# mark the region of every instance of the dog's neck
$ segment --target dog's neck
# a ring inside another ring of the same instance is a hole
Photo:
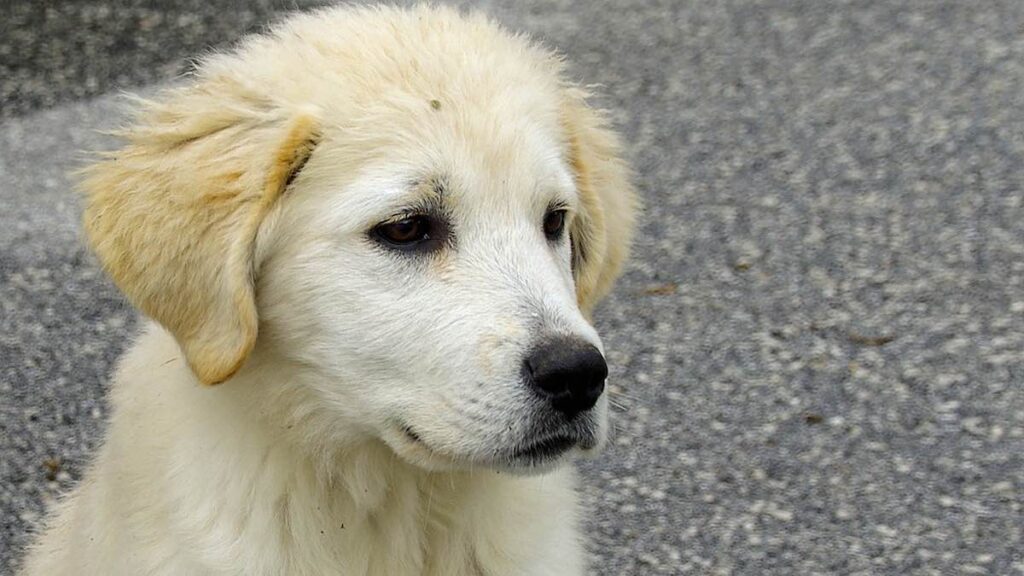
[[[342,573],[405,573],[410,562],[423,567],[422,573],[477,574],[479,542],[496,518],[508,513],[521,493],[522,481],[486,469],[469,472],[430,472],[404,462],[379,440],[357,437],[328,446],[321,438],[340,438],[328,416],[306,408],[323,402],[303,402],[300,395],[312,393],[279,370],[261,370],[261,358],[255,358],[250,367],[229,381],[212,388],[195,385],[183,391],[177,405],[185,407],[174,426],[188,426],[203,432],[181,436],[181,445],[167,447],[194,460],[172,472],[174,480],[164,487],[179,511],[202,511],[173,515],[179,532],[188,536],[190,546],[229,561],[224,541],[252,540],[260,547],[286,546],[296,557],[332,555],[332,565],[347,567]],[[432,567],[433,557],[462,560],[458,567]],[[473,496],[486,484],[489,495],[484,503]],[[508,500],[493,496],[508,492]],[[223,490],[208,490],[218,486],[232,486]],[[252,573],[275,573],[261,568]],[[475,511],[467,515],[465,507],[473,507]],[[405,548],[391,549],[399,541]]]

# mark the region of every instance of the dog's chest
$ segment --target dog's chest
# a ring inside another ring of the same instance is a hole
[[[537,563],[546,567],[524,573],[545,574],[550,566],[543,549],[573,535],[573,527],[542,517],[557,511],[550,507],[534,506],[533,498],[513,482],[500,477],[489,481],[448,476],[391,475],[374,483],[351,482],[343,488],[337,485],[329,494],[304,491],[295,486],[279,504],[275,515],[282,521],[264,535],[254,531],[251,536],[264,539],[264,544],[253,544],[265,553],[277,545],[281,573],[298,574],[340,573],[390,576],[413,575],[462,576],[519,573]],[[568,574],[573,572],[557,570],[549,573]],[[524,486],[533,482],[520,480]]]

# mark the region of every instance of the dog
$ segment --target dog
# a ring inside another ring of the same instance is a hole
[[[589,319],[593,307],[609,290],[628,252],[638,202],[618,138],[583,88],[568,80],[560,56],[477,15],[426,6],[337,8],[292,16],[267,32],[199,62],[190,80],[137,103],[135,116],[121,132],[123,146],[83,170],[85,234],[106,273],[148,320],[115,371],[106,441],[78,487],[61,502],[23,564],[24,575],[323,575],[574,575],[585,571],[571,459],[603,446],[607,424],[606,365],[601,341]]]

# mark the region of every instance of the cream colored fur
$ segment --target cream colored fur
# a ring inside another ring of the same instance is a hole
[[[571,575],[584,573],[573,474],[564,456],[537,463],[515,455],[551,427],[521,382],[522,356],[544,333],[570,335],[601,347],[588,313],[610,288],[628,249],[635,199],[615,138],[552,54],[478,16],[464,16],[443,7],[334,9],[292,18],[266,35],[250,38],[234,52],[208,57],[190,83],[144,103],[121,148],[87,171],[85,228],[101,263],[132,303],[153,320],[122,361],[112,383],[112,415],[105,444],[81,483],[61,504],[26,560],[23,574],[188,574]],[[429,256],[396,255],[375,245],[366,232],[396,213],[424,202],[442,203],[455,231],[451,245]],[[581,453],[597,450],[605,438],[607,403],[606,398],[568,425]],[[552,201],[567,208],[569,234],[565,242],[545,240],[539,225]]]

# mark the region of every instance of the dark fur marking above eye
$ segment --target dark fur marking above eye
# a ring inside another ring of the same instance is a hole
[[[444,198],[448,192],[448,184],[446,176],[438,176],[430,179],[431,188],[435,195],[443,202]]]

